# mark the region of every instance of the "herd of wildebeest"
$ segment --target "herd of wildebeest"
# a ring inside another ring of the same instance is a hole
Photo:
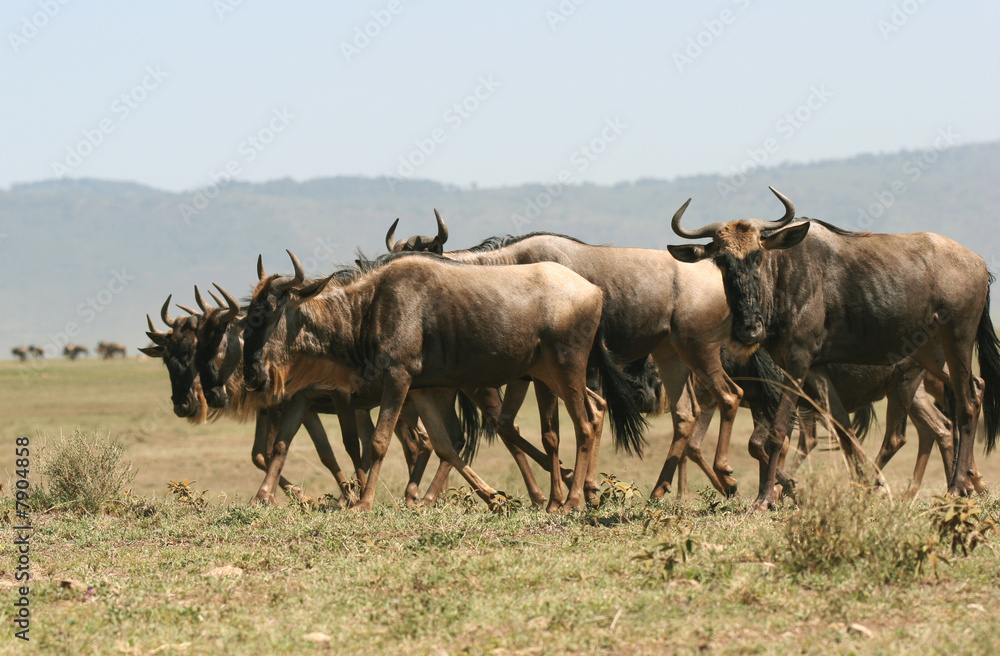
[[[107,360],[117,357],[125,358],[127,353],[125,345],[120,343],[102,341],[97,344],[95,351],[98,356]],[[45,349],[36,345],[16,346],[11,349],[11,354],[23,363],[30,358],[39,359],[45,359]],[[75,360],[82,356],[89,356],[90,352],[85,345],[68,343],[63,350],[63,356],[70,360]]]
[[[734,420],[741,405],[751,409],[754,425],[748,449],[760,466],[755,510],[772,507],[816,442],[816,424],[821,421],[835,434],[856,478],[882,486],[881,470],[903,443],[908,419],[919,433],[919,451],[910,492],[915,492],[935,444],[943,457],[949,494],[964,495],[985,489],[974,463],[973,449],[980,412],[984,414],[987,453],[995,446],[1000,416],[1000,343],[989,316],[990,273],[981,257],[941,235],[850,232],[821,221],[796,217],[793,202],[771,188],[785,210],[781,219],[721,221],[693,230],[681,226],[688,199],[670,222],[677,236],[709,243],[669,246],[664,250],[589,245],[565,235],[542,233],[490,238],[467,250],[446,252],[447,227],[436,210],[438,235],[395,240],[396,219],[385,238],[390,253],[310,279],[292,252],[293,275],[267,274],[258,256],[256,284],[245,304],[217,284],[209,303],[195,287],[196,309],[179,306],[186,314],[170,316],[168,297],[160,313],[166,332],[149,322],[151,345],[141,351],[164,360],[170,376],[174,413],[196,422],[222,416],[256,421],[252,462],[266,473],[255,500],[272,503],[277,486],[302,493],[280,475],[293,437],[303,423],[340,487],[344,506],[371,509],[381,466],[394,432],[403,445],[410,476],[404,497],[413,503],[432,448],[442,462],[422,501],[433,504],[454,467],[490,507],[502,503],[502,495],[468,465],[480,439],[498,435],[520,468],[531,502],[552,511],[574,509],[599,500],[597,461],[605,413],[617,448],[641,456],[647,415],[670,409],[675,433],[652,497],[666,495],[685,457],[698,464],[718,491],[731,496],[738,488],[728,456]],[[871,468],[858,442],[872,422],[872,403],[887,397],[884,442]],[[317,414],[336,413],[357,484],[340,470]],[[533,382],[544,450],[523,438],[514,419]],[[577,447],[572,470],[559,459],[558,399],[572,421]],[[716,408],[722,414],[714,463],[703,458],[700,445]],[[531,460],[551,475],[548,500],[534,478]],[[798,425],[798,445],[786,466],[789,432]],[[973,374],[973,349],[978,350],[979,376]]]

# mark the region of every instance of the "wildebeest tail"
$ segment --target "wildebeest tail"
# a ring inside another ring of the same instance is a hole
[[[590,355],[590,366],[598,371],[602,392],[608,408],[607,412],[616,448],[641,457],[645,441],[644,432],[648,424],[642,413],[640,405],[640,383],[620,369],[607,349],[604,339],[604,321],[602,317]]]
[[[860,442],[864,442],[871,428],[875,415],[874,405],[870,404],[862,409],[855,412],[852,418],[851,424],[856,436]],[[906,420],[904,415],[904,430]]]
[[[985,384],[982,412],[985,422],[987,445],[987,454],[995,449],[998,430],[1000,426],[1000,341],[994,328],[990,315],[989,289],[987,291],[986,303],[978,325],[977,338],[977,344],[979,356],[980,374]],[[990,283],[994,278],[990,276]]]
[[[470,397],[459,391],[458,395],[458,414],[462,427],[462,431],[465,438],[463,444],[457,444],[453,445],[460,455],[467,463],[471,463],[477,453],[480,439],[485,438],[488,443],[492,442],[496,435],[493,426],[487,421],[483,421],[479,409]]]
[[[666,391],[652,358],[646,357],[626,364],[623,369],[626,374],[634,379],[638,385],[639,401],[641,411],[648,415],[659,415],[666,411],[668,405]]]

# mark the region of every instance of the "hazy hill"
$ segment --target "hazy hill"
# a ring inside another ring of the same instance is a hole
[[[58,180],[19,185],[0,193],[0,268],[2,273],[4,310],[0,318],[0,358],[16,344],[52,344],[75,322],[79,335],[72,340],[93,347],[101,338],[124,342],[131,351],[146,343],[144,313],[155,315],[168,292],[182,303],[193,304],[192,287],[218,281],[235,293],[245,294],[255,279],[255,256],[262,252],[267,270],[289,270],[285,248],[293,249],[313,272],[329,269],[334,262],[351,261],[357,246],[371,253],[383,252],[384,233],[394,218],[401,217],[397,236],[434,233],[433,207],[439,209],[451,228],[450,248],[463,248],[491,235],[543,230],[565,233],[590,242],[661,248],[678,241],[669,230],[669,217],[686,198],[695,198],[685,218],[692,223],[748,217],[778,218],[782,208],[766,188],[771,184],[795,201],[799,215],[820,218],[847,228],[889,232],[936,231],[959,241],[986,258],[993,271],[1000,271],[1000,142],[931,151],[916,151],[762,169],[747,168],[749,178],[704,175],[673,180],[642,180],[614,185],[538,185],[485,189],[458,188],[433,182],[339,177],[298,182],[283,180],[257,184],[233,183],[215,191],[168,193],[132,183],[97,180]]]

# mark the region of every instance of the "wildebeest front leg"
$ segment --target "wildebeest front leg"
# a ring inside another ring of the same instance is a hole
[[[312,410],[308,410],[303,417],[303,425],[311,437],[320,459],[334,477],[346,502],[354,502],[354,494],[347,479],[338,464],[321,421],[317,413]]]
[[[351,507],[351,510],[370,510],[373,506],[380,470],[402,408],[405,403],[410,384],[410,378],[400,373],[393,375],[388,374],[384,377],[382,398],[379,413],[371,446],[372,462],[368,477],[359,501]]]
[[[252,450],[252,461],[255,467],[264,472],[268,472],[268,464],[278,430],[278,418],[280,414],[276,409],[259,411],[256,420],[254,444]],[[301,498],[301,489],[280,475],[279,485],[297,498]],[[273,497],[269,500],[254,500],[256,501],[273,502]]]
[[[282,405],[277,435],[275,439],[268,465],[268,470],[255,498],[258,501],[270,504],[274,502],[274,491],[287,457],[291,442],[302,423],[305,413],[308,409],[309,401],[302,395],[295,395]]]
[[[366,473],[361,451],[359,428],[357,418],[357,413],[362,411],[355,410],[351,405],[349,395],[342,392],[331,392],[331,397],[334,403],[341,431],[342,441],[346,451],[351,459],[353,468],[360,485],[364,485]],[[349,502],[353,503],[357,499],[351,498]]]
[[[524,481],[529,497],[533,505],[540,507],[545,503],[545,497],[535,478],[528,459],[529,456],[547,470],[550,466],[545,455],[540,452],[520,435],[515,421],[516,415],[522,404],[527,390],[528,381],[515,381],[508,384],[502,402],[497,388],[467,388],[462,390],[480,409],[485,420],[491,423],[516,463]]]
[[[412,404],[405,405],[395,428],[395,433],[403,449],[409,473],[409,478],[404,496],[407,505],[415,504],[420,500],[419,485],[428,463],[431,452],[426,432]]]
[[[731,437],[735,419],[743,397],[743,390],[733,382],[725,371],[722,365],[718,346],[710,343],[696,344],[691,350],[678,350],[684,359],[685,364],[694,372],[715,398],[720,415],[719,434],[713,468],[726,496],[730,497],[736,494],[738,486],[728,456]]]
[[[762,421],[755,410],[755,428],[750,440],[749,449],[751,456],[758,460],[760,467],[760,477],[758,495],[752,506],[753,511],[771,509],[775,502],[775,486],[777,479],[780,452],[783,448],[797,405],[798,395],[790,389],[784,389],[776,412],[772,422]],[[789,363],[787,374],[797,385],[801,387],[809,367],[807,362]]]
[[[656,363],[671,406],[671,415],[673,426],[672,441],[657,481],[651,494],[651,498],[661,498],[669,492],[674,473],[684,456],[688,443],[700,414],[700,410],[690,380],[690,371],[678,359],[670,346],[654,354],[654,359]]]
[[[496,502],[496,490],[486,484],[458,454],[453,444],[461,442],[462,428],[454,409],[455,399],[455,391],[451,389],[432,388],[410,391],[410,400],[416,407],[427,429],[429,437],[437,455],[453,467],[465,478],[476,493],[492,508]]]

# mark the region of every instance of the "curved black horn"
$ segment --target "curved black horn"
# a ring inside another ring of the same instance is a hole
[[[281,291],[290,287],[299,285],[303,282],[305,278],[303,266],[297,257],[291,251],[286,249],[286,251],[292,261],[295,276],[291,279],[282,279],[273,283],[275,291]]]
[[[393,249],[396,243],[394,239],[394,233],[399,221],[398,217],[393,223],[390,228],[386,234],[385,240],[385,244],[389,252],[393,252]]]
[[[442,245],[448,240],[448,230],[446,225],[437,209],[434,209],[434,212],[438,228],[438,233],[434,240],[438,245]]]
[[[769,185],[769,190],[776,196],[785,208],[785,215],[780,219],[773,222],[767,222],[769,228],[777,228],[782,227],[790,223],[795,218],[795,206],[789,199]]]
[[[168,297],[165,302],[161,308],[161,318],[168,327],[173,328],[175,320],[169,316],[168,311],[168,307],[172,298],[172,295],[168,295]]]
[[[228,312],[225,314],[219,317],[220,321],[230,321],[238,315],[240,311],[240,306],[237,300],[225,289],[216,283],[212,283],[224,297],[228,306]]]
[[[217,306],[221,308],[226,306],[226,302],[211,290],[207,290],[209,294],[217,305]]]
[[[257,267],[258,281],[263,280],[266,276],[262,261],[262,255],[258,254]]]
[[[709,224],[696,230],[687,230],[681,227],[680,222],[683,215],[692,200],[690,197],[679,209],[673,216],[671,223],[672,230],[679,236],[688,239],[699,239],[707,237],[712,237],[717,229],[723,225],[723,222],[717,222]]]
[[[149,314],[146,315],[150,332],[161,335],[165,335],[166,333],[159,331],[155,326]]]
[[[195,284],[194,288],[195,298],[198,305],[202,312],[207,312],[211,307],[207,304],[198,287]]]
[[[195,310],[193,310],[193,309],[178,303],[176,306],[190,315],[195,315],[200,314]]]

